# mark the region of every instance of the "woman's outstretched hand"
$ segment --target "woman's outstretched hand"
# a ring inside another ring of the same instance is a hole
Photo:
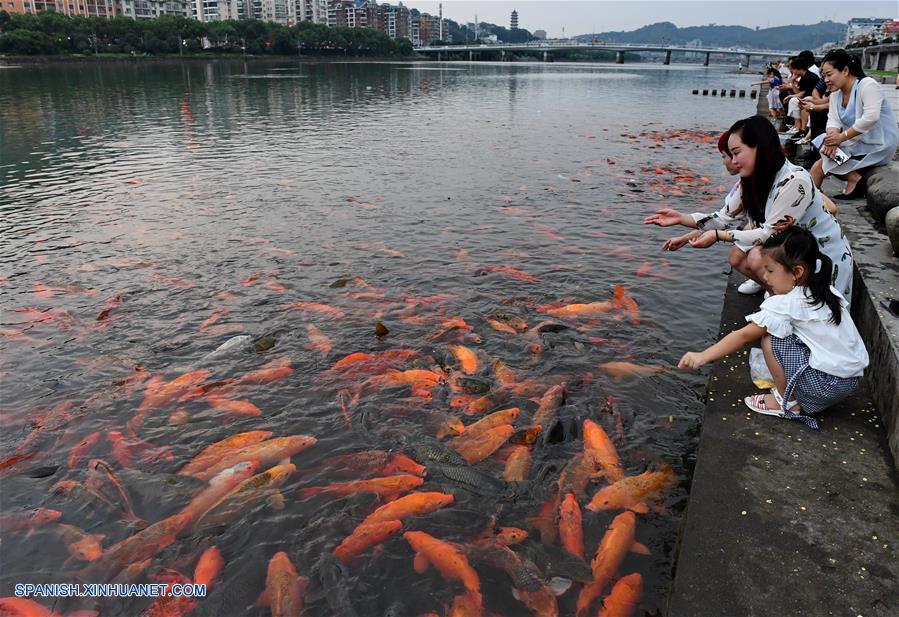
[[[717,242],[717,236],[715,230],[704,231],[700,236],[689,239],[689,244],[694,248],[708,248]]]
[[[673,209],[660,209],[654,214],[644,219],[644,224],[653,224],[665,227],[680,224],[682,216],[679,212]]]
[[[663,245],[662,250],[665,251],[676,251],[684,246],[690,240],[691,236],[690,234],[686,234],[686,235],[668,239]]]
[[[678,368],[683,369],[697,369],[708,363],[702,352],[686,352],[679,362]]]

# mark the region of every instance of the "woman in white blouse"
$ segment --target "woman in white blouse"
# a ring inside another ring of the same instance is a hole
[[[895,156],[899,135],[896,118],[888,101],[884,99],[880,86],[876,80],[865,76],[858,58],[841,49],[829,51],[822,63],[822,71],[827,87],[832,93],[830,97],[826,133],[815,138],[812,142],[820,151],[822,157],[810,170],[816,186],[820,187],[827,174],[846,176],[846,185],[842,194],[833,198],[846,199],[862,196],[863,188],[860,184],[861,176],[858,170],[888,163]],[[836,158],[839,150],[848,155],[849,159],[842,162]]]
[[[791,224],[797,224],[807,229],[816,237],[820,249],[833,263],[832,283],[847,300],[851,300],[853,262],[849,244],[834,216],[826,209],[824,199],[806,170],[787,161],[783,153],[777,132],[766,118],[755,116],[736,122],[729,130],[728,149],[732,156],[732,164],[740,176],[740,181],[728,197],[723,208],[719,212],[684,214],[672,209],[660,210],[645,219],[645,223],[666,226],[679,224],[701,230],[701,234],[693,236],[688,244],[695,248],[707,248],[718,242],[732,242],[734,246],[729,255],[729,262],[734,268],[770,291],[764,280],[764,272],[759,247],[774,233]],[[663,248],[676,251],[682,244],[671,246],[669,240]]]

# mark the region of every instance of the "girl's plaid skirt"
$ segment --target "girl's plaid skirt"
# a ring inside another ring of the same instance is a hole
[[[854,393],[858,386],[860,377],[842,378],[820,371],[809,366],[810,350],[794,333],[785,338],[771,337],[772,351],[784,370],[787,381],[786,391],[782,393],[784,401],[788,401],[795,395],[802,410],[801,414],[786,414],[785,417],[801,421],[813,428],[818,428],[816,419],[807,416],[816,414],[835,404]]]

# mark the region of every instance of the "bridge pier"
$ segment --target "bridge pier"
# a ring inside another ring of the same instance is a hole
[[[505,50],[501,50],[501,59],[500,57],[501,62],[507,61],[506,60],[506,54]]]
[[[707,52],[705,55],[703,66],[709,66],[710,60],[710,52]]]
[[[664,58],[664,65],[668,65],[670,64],[671,56],[671,50],[666,50]]]
[[[750,54],[746,54],[741,57],[741,64],[747,68],[749,67],[750,59]]]
[[[543,56],[543,61],[549,63],[549,62],[553,62],[553,58],[552,54],[548,51],[544,51]]]
[[[473,50],[469,50],[469,62],[472,62],[474,59],[474,52]]]
[[[624,62],[624,51],[617,51],[616,54],[616,63],[619,64],[623,64]]]

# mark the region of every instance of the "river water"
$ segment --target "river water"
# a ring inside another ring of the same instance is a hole
[[[71,581],[83,565],[70,558],[58,522],[103,535],[106,548],[136,532],[108,511],[98,511],[58,492],[58,481],[84,481],[88,458],[104,459],[114,469],[140,518],[152,523],[178,512],[203,485],[172,474],[207,445],[244,430],[313,435],[319,442],[291,459],[299,468],[281,489],[284,504],[259,499],[213,533],[184,534],[154,557],[143,577],[169,566],[190,575],[199,551],[214,543],[225,557],[225,573],[194,614],[225,615],[268,614],[252,605],[264,587],[266,563],[282,549],[309,582],[305,600],[309,615],[342,614],[340,588],[360,615],[442,613],[461,587],[435,573],[416,574],[408,542],[399,533],[346,568],[338,584],[323,574],[322,558],[378,505],[375,495],[300,495],[296,488],[348,480],[316,469],[326,456],[369,450],[394,450],[434,435],[450,415],[473,422],[453,404],[462,394],[444,383],[426,393],[405,388],[368,389],[343,413],[339,391],[360,386],[370,374],[341,382],[324,372],[343,356],[405,348],[421,354],[401,368],[433,369],[457,342],[477,351],[482,380],[497,390],[497,359],[536,391],[518,391],[496,408],[521,407],[517,428],[525,425],[544,389],[566,382],[561,430],[534,445],[531,477],[502,495],[479,495],[429,473],[421,490],[451,492],[457,500],[442,512],[406,520],[406,526],[466,546],[493,513],[500,524],[530,529],[526,549],[539,552],[542,543],[524,518],[535,516],[565,463],[581,449],[580,420],[594,417],[614,441],[629,476],[671,464],[678,478],[637,521],[636,537],[652,554],[626,557],[620,573],[641,572],[647,610],[662,611],[673,570],[676,535],[686,502],[701,415],[702,375],[674,371],[616,380],[599,366],[616,360],[670,368],[685,351],[702,349],[717,332],[726,265],[724,248],[661,253],[663,239],[680,232],[644,226],[641,220],[660,206],[710,212],[732,185],[715,150],[716,134],[754,109],[754,101],[693,96],[692,88],[744,87],[750,79],[719,67],[633,65],[188,62],[181,64],[66,64],[0,69],[0,273],[2,414],[0,515],[41,507],[61,511],[61,518],[32,532],[3,533],[0,596],[11,595],[14,582]],[[121,383],[140,368],[169,381],[191,370],[209,369],[208,381],[238,378],[271,362],[289,360],[295,372],[282,380],[242,389],[231,397],[253,402],[262,414],[248,417],[217,410],[204,398],[162,406],[135,433],[162,450],[135,449],[130,461],[110,432],[124,432],[145,395],[144,384]],[[539,308],[547,304],[608,301],[617,283],[639,306],[639,315],[619,309],[588,319],[553,319]],[[529,613],[511,594],[509,575],[474,559],[488,609],[507,616]],[[57,609],[100,607],[102,614],[138,614],[150,599],[57,601]],[[584,512],[584,541],[588,563],[616,511]],[[516,315],[533,328],[523,334],[496,331],[486,318]],[[208,357],[219,345],[239,334],[263,345]],[[503,450],[476,466],[498,478]],[[558,599],[563,614],[572,614],[579,585]],[[452,317],[461,317],[474,329],[436,332]],[[77,443],[96,432],[87,455],[68,461]],[[567,327],[538,334],[533,327],[547,319]],[[582,508],[604,480],[597,480],[579,500]],[[390,330],[386,337],[374,336],[379,320]]]

